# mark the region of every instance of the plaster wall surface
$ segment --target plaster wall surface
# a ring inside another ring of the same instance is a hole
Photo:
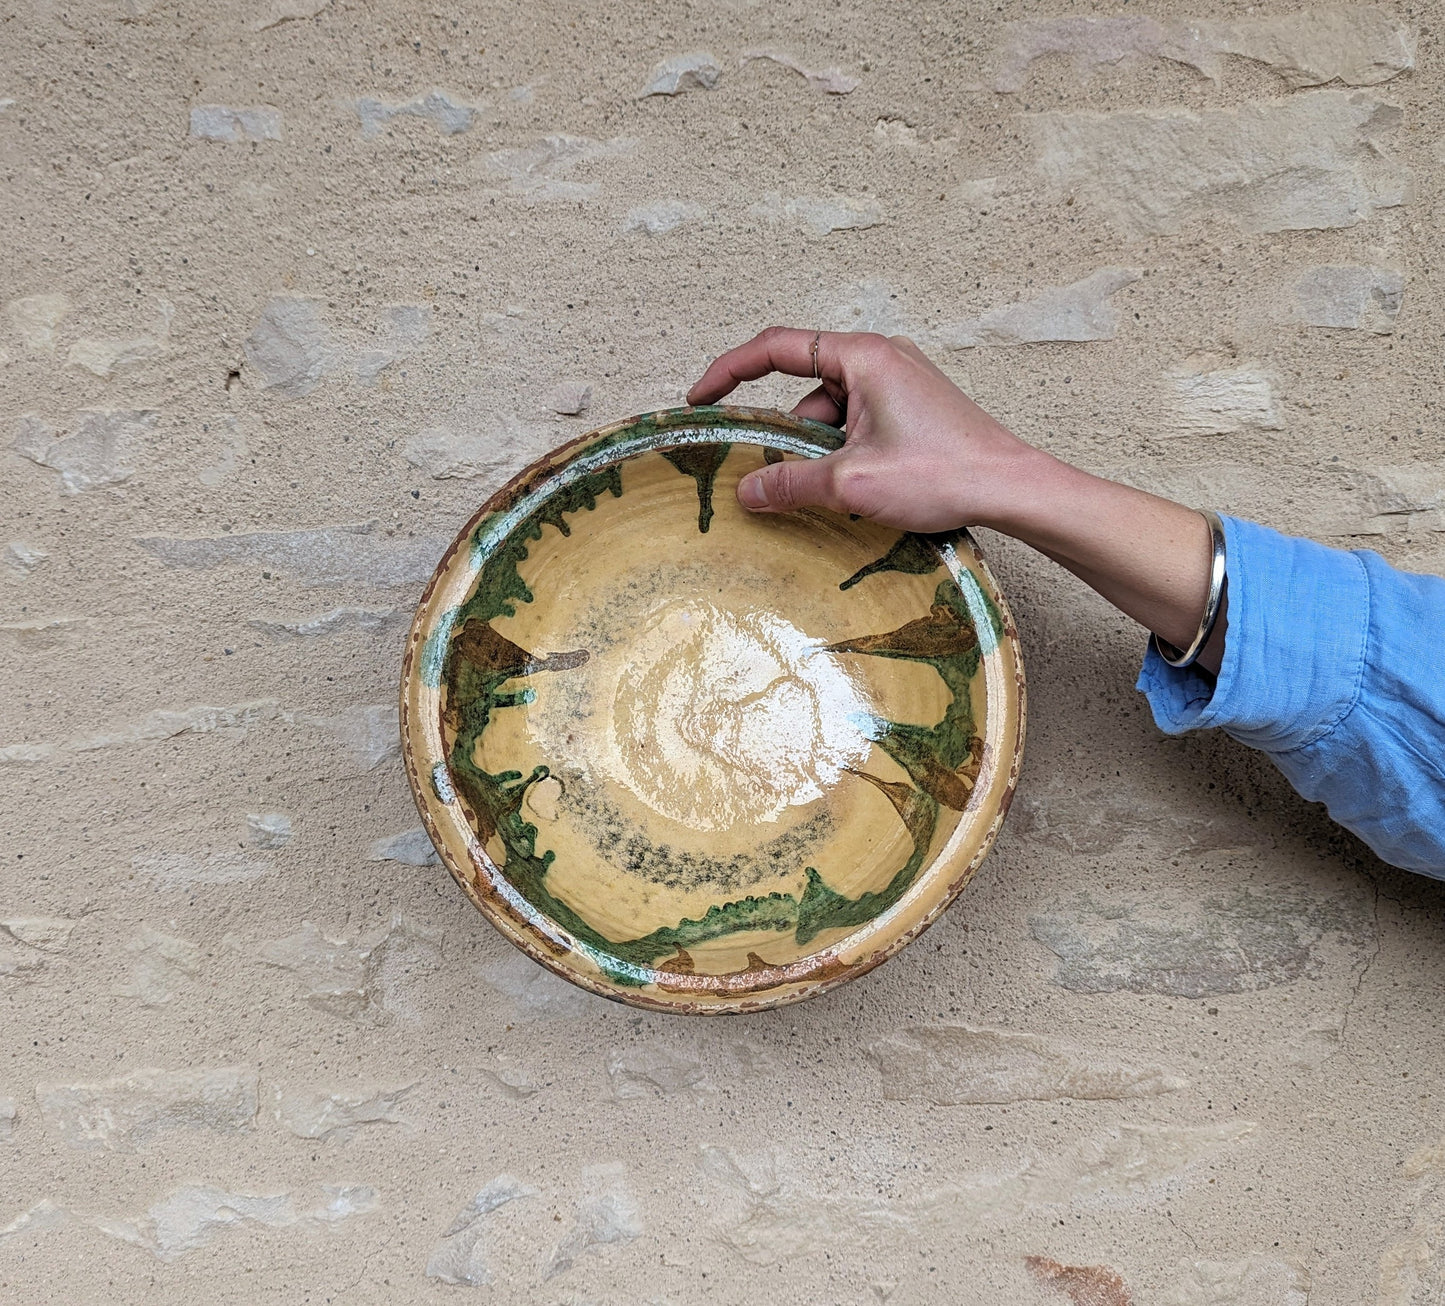
[[[1220,737],[1161,738],[1132,687],[1142,634],[1049,563],[992,535],[983,538],[1020,625],[1032,696],[1025,774],[1005,832],[971,888],[937,926],[887,966],[819,1000],[753,1018],[696,1022],[643,1015],[569,988],[505,945],[429,856],[399,765],[393,704],[404,627],[434,560],[484,497],[542,451],[603,421],[675,403],[712,354],[772,322],[905,332],[1019,434],[1089,468],[1423,570],[1445,570],[1441,246],[1445,79],[1438,4],[1306,9],[1280,4],[691,3],[412,4],[397,0],[7,0],[0,12],[0,1291],[3,1302],[1013,1303],[1088,1306],[1413,1306],[1445,1300],[1442,888],[1381,865],[1249,752]],[[769,381],[747,397],[787,405],[802,386]]]

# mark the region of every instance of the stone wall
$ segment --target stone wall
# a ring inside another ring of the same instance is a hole
[[[985,538],[1020,624],[1032,692],[1026,774],[1006,832],[969,892],[929,934],[884,968],[820,1000],[754,1018],[700,1022],[646,1016],[573,990],[506,946],[461,898],[420,835],[397,755],[394,698],[404,624],[435,559],[483,497],[538,453],[594,424],[674,403],[713,353],[773,321],[906,332],[1020,434],[1088,467],[1424,569],[1445,568],[1445,458],[1440,451],[1442,73],[1438,5],[1302,10],[1282,3],[810,3],[408,4],[398,0],[11,0],[0,24],[0,595],[0,857],[0,1299],[17,1302],[1072,1303],[1076,1306],[1398,1306],[1445,1301],[1441,891],[1381,865],[1230,740],[1160,738],[1132,687],[1142,635],[1045,560]],[[762,383],[752,399],[787,403],[797,384]]]

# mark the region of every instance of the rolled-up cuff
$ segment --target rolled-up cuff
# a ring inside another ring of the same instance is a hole
[[[1219,675],[1214,681],[1196,668],[1171,669],[1150,643],[1136,687],[1147,697],[1158,728],[1170,734],[1217,726],[1248,745],[1275,753],[1309,745],[1341,721],[1355,705],[1363,672],[1370,606],[1369,578],[1360,557],[1235,518],[1223,517],[1227,546],[1228,608],[1224,653]]]

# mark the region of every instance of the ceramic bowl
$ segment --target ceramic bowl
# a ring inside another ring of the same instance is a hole
[[[742,474],[780,457],[817,457],[841,445],[836,429],[760,409],[699,406],[653,413],[595,431],[552,452],[491,498],[449,548],[423,596],[408,640],[402,683],[402,732],[407,771],[426,828],[453,877],[484,916],[513,943],[564,978],[605,996],[648,1008],[697,1014],[758,1010],[814,995],[873,968],[923,931],[967,884],[996,836],[1017,777],[1024,733],[1024,678],[1014,626],[989,570],[967,532],[922,537],[819,511],[755,517],[737,506],[734,490]]]

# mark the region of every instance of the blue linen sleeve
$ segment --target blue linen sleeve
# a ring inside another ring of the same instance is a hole
[[[1384,861],[1445,879],[1445,578],[1401,572],[1370,551],[1344,552],[1225,516],[1228,587],[1227,633],[1220,673],[1215,681],[1196,669],[1171,669],[1150,644],[1137,686],[1146,695],[1158,726],[1170,735],[1213,726],[1266,753],[1305,798],[1325,804],[1332,818],[1362,838]]]

